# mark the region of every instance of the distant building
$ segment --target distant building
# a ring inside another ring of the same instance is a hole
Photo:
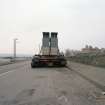
[[[105,54],[105,48],[101,48],[100,51],[102,54]]]
[[[66,58],[67,57],[70,57],[75,56],[81,52],[77,50],[73,50],[67,49],[65,53]]]
[[[98,47],[94,47],[94,48],[91,46],[86,45],[85,48],[84,47],[81,51],[81,53],[96,53],[100,52],[100,49]]]

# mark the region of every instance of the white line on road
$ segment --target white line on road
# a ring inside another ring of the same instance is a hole
[[[16,71],[17,70],[11,70],[0,74],[0,78],[1,77],[9,73]],[[22,66],[23,68],[24,65],[19,66],[21,67]],[[15,69],[17,68],[13,68],[11,69]],[[18,68],[19,68],[19,67],[18,66]]]
[[[1,77],[9,73],[16,71],[17,70],[14,70],[10,71],[0,74],[0,78]]]
[[[63,96],[58,97],[58,100],[61,100],[59,101],[64,100],[65,103],[68,103],[68,98],[67,97],[63,95]]]

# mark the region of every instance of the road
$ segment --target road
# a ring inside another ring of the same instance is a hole
[[[105,105],[105,101],[103,96],[102,94],[102,98],[99,93],[103,92],[102,91],[101,89],[91,82],[84,78],[73,70],[72,69],[64,68],[39,68],[31,69],[30,65],[30,61],[26,61],[24,62],[18,63],[2,66],[0,66],[0,105]]]

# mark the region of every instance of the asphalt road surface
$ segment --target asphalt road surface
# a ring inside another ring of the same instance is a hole
[[[69,69],[65,67],[66,68],[39,68],[31,69],[30,65],[30,61],[26,61],[24,62],[18,63],[2,66],[0,66],[0,105],[105,105],[105,102],[104,95],[100,95],[101,92],[102,94],[102,90],[95,85],[91,82],[84,78],[80,75],[72,70]]]

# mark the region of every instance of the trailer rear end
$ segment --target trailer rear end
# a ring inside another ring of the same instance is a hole
[[[43,32],[43,34],[42,45],[41,50],[39,55],[35,55],[32,59],[31,65],[32,69],[34,67],[49,66],[53,67],[54,66],[66,66],[67,62],[65,56],[64,58],[64,54],[63,56],[59,51],[58,44],[58,39],[57,34],[59,34],[55,32],[51,32],[51,34],[48,32]]]

